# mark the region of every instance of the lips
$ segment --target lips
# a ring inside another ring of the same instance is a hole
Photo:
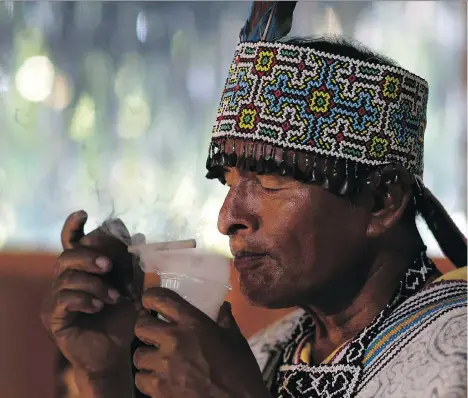
[[[268,255],[268,253],[252,253],[247,252],[236,255],[234,258],[234,267],[239,271],[246,269],[252,268],[259,265]]]

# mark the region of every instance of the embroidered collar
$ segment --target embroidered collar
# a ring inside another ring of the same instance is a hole
[[[354,338],[339,349],[328,363],[314,366],[303,362],[300,357],[302,349],[313,333],[315,327],[311,316],[305,313],[301,318],[289,341],[284,348],[273,389],[277,398],[296,398],[302,396],[313,398],[317,397],[350,398],[354,396],[359,381],[362,375],[363,359],[368,346],[380,330],[382,325],[394,309],[412,295],[421,289],[429,278],[435,273],[436,267],[423,251],[414,261],[408,269],[404,277],[400,282],[400,286],[389,304],[375,317],[373,321]]]

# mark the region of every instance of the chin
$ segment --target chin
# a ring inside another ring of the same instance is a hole
[[[284,287],[278,284],[259,283],[255,283],[259,281],[253,281],[249,278],[243,278],[242,275],[239,279],[240,291],[244,295],[251,305],[271,309],[279,309],[293,307],[297,305],[293,299],[284,295]]]

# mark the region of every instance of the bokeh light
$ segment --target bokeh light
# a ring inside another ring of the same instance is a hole
[[[71,121],[69,135],[72,140],[79,142],[81,142],[89,138],[94,133],[95,119],[96,118],[95,103],[92,97],[87,94],[83,94],[78,103],[74,111],[74,115]]]
[[[126,139],[139,137],[147,132],[150,124],[151,111],[146,99],[145,98],[143,93],[136,93],[126,96],[120,101],[119,116],[118,115],[117,131],[118,135]]]
[[[23,98],[32,102],[40,102],[45,100],[51,93],[55,74],[54,67],[51,61],[45,56],[32,56],[24,61],[24,62],[18,70],[15,80],[17,90],[21,94]]]
[[[142,43],[146,42],[148,31],[148,23],[146,15],[144,12],[140,12],[137,17],[136,26],[136,32],[138,40]]]
[[[72,99],[72,88],[69,80],[64,74],[60,73],[56,73],[52,91],[48,98],[47,97],[46,103],[53,108],[59,111],[65,109],[70,103]]]
[[[0,66],[0,94],[2,93],[6,93],[9,89],[9,80],[8,76],[6,72],[6,68],[1,65]]]
[[[205,180],[205,158],[218,101],[241,27],[250,8],[250,2],[27,2],[19,4],[10,1],[0,4],[0,132],[0,169],[10,185],[0,191],[0,201],[9,220],[0,219],[3,241],[8,245],[60,249],[59,233],[65,217],[73,210],[86,208],[94,227],[111,214],[121,217],[133,233],[144,232],[149,241],[196,237],[200,246],[229,253],[228,239],[217,231],[217,217],[227,189],[216,182]],[[304,1],[297,4],[290,36],[342,34],[392,58],[398,63],[427,79],[430,86],[428,123],[425,141],[425,182],[460,225],[466,225],[466,111],[466,7],[461,2],[322,2]],[[435,243],[423,230],[423,236],[432,254],[440,254]]]

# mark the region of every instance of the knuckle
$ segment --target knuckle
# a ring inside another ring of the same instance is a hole
[[[84,236],[80,239],[80,244],[84,245],[85,246],[90,246],[96,243],[97,243],[95,238],[94,240],[91,235],[90,237],[90,234],[88,234]]]
[[[149,315],[145,313],[143,314],[141,314],[137,319],[135,323],[135,330],[145,328],[148,323],[149,319]]]
[[[144,387],[143,380],[143,375],[139,373],[138,372],[135,376],[135,383],[136,387],[141,391],[144,392],[144,390],[143,385]]]
[[[68,251],[65,251],[58,255],[56,260],[54,269],[56,277],[59,274],[61,269],[62,269],[69,259],[70,253],[69,255]]]
[[[155,394],[157,392],[160,390],[161,379],[160,381],[160,376],[157,375],[153,373],[151,374],[150,383],[151,388]]]
[[[78,250],[79,249],[73,248],[75,249],[65,249],[57,258],[57,263],[60,264],[66,262],[75,257]]]
[[[75,293],[68,291],[64,290],[59,292],[56,295],[55,304],[55,308],[59,307],[63,307],[69,304],[73,301],[77,301],[81,299],[81,297],[76,293]]]
[[[145,394],[152,396],[159,396],[157,395],[159,388],[159,384],[157,378],[153,373],[144,373],[138,372],[135,377],[135,384],[138,389]]]
[[[179,350],[182,346],[182,338],[178,332],[174,331],[167,331],[166,334],[166,345],[172,349],[171,351],[175,351]]]
[[[143,296],[142,299],[142,304],[144,308],[148,309],[152,309],[154,306],[154,297],[147,296]]]
[[[62,285],[68,285],[74,282],[76,282],[80,279],[80,275],[77,271],[73,270],[67,270],[62,273],[62,275],[58,278],[59,280],[59,284]]]
[[[168,358],[165,357],[160,360],[160,372],[164,372],[165,373],[169,372],[170,368],[170,362]]]
[[[135,367],[139,368],[139,366],[141,363],[141,357],[142,355],[140,349],[136,349],[133,355],[133,362],[135,366]]]
[[[55,307],[60,306],[66,303],[68,296],[69,295],[65,292],[61,291],[59,292],[58,292],[55,298]]]
[[[147,348],[145,347],[139,347],[134,353],[133,357],[133,361],[134,365],[138,368],[142,366],[145,358],[149,354]]]

